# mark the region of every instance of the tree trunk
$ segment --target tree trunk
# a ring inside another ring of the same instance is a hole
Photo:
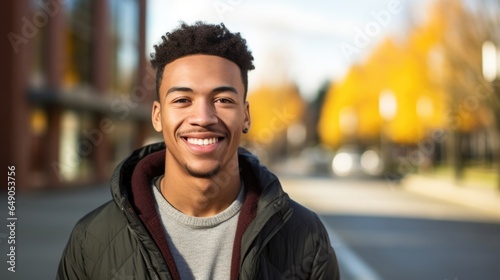
[[[453,162],[454,180],[459,181],[463,179],[464,171],[464,166],[462,152],[462,133],[456,130],[452,133],[453,137],[452,141],[453,149],[452,147],[453,153]]]

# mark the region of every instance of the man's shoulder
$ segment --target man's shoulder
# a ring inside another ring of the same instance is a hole
[[[319,230],[324,230],[323,225],[318,215],[313,211],[309,209],[297,202],[292,199],[290,199],[289,205],[292,210],[292,214],[289,220],[289,225],[295,228],[295,230],[301,231],[316,232]]]
[[[126,221],[124,216],[113,201],[109,201],[98,207],[87,214],[77,222],[75,229],[82,238],[86,238],[90,236],[93,239],[98,239],[99,242],[106,242],[106,239],[110,236],[114,236],[126,226]]]
[[[295,215],[296,216],[307,219],[314,218],[312,217],[317,217],[317,214],[313,211],[301,204],[294,200],[295,199],[290,198],[289,203],[289,204],[293,211]]]

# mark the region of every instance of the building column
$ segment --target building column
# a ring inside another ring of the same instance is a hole
[[[111,46],[109,30],[109,16],[110,14],[108,1],[94,0],[92,6],[93,24],[94,22],[92,37],[92,61],[91,66],[92,78],[92,85],[98,94],[106,94],[109,88],[110,80],[110,54]],[[110,145],[107,135],[103,134],[103,140],[94,146],[92,156],[95,178],[94,182],[103,182],[109,180]],[[102,119],[106,116],[102,115],[95,115],[94,127],[98,129]]]
[[[52,15],[46,27],[47,35],[44,39],[44,47],[42,56],[46,56],[46,62],[44,65],[47,76],[46,75],[48,89],[54,93],[59,94],[61,89],[63,74],[64,37],[65,33],[64,6],[54,1],[54,5],[59,5],[58,12]],[[60,147],[62,108],[59,105],[55,104],[46,108],[48,123],[47,135],[45,145],[46,149],[45,154],[45,164],[46,168],[45,173],[47,176],[47,183],[49,187],[58,187],[62,185],[61,175],[56,167],[60,160],[60,155],[59,151]]]
[[[147,0],[139,0],[139,38],[138,42],[139,64],[138,79],[137,84],[142,87],[148,90],[148,98],[143,102],[146,104],[151,104],[155,98],[155,94],[154,89],[150,93],[149,90],[151,87],[155,86],[155,77],[150,73],[152,73],[146,53],[146,22]],[[136,138],[134,142],[134,148],[137,148],[143,146],[149,133],[151,125],[151,121],[145,121],[141,120],[135,124],[136,128],[138,132]]]
[[[31,70],[34,38],[37,34],[35,28],[27,28],[23,22],[23,17],[29,20],[33,17],[30,8],[30,1],[26,0],[19,1],[6,1],[0,10],[0,17],[2,18],[1,35],[3,39],[1,43],[2,63],[0,70],[2,93],[2,102],[0,102],[0,112],[1,116],[0,129],[3,134],[0,138],[1,162],[0,167],[6,175],[8,166],[15,166],[16,191],[21,191],[29,187],[30,180],[29,165],[30,125],[28,115],[27,87]],[[7,191],[5,186],[1,191]]]

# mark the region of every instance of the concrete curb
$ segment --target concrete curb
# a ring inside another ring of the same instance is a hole
[[[420,175],[411,175],[402,180],[402,187],[407,191],[462,205],[473,208],[500,217],[500,190],[495,189],[480,187],[462,186],[458,185],[451,180],[428,177]]]

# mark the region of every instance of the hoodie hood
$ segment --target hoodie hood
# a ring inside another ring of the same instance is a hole
[[[179,275],[172,255],[168,246],[167,238],[164,231],[160,217],[157,212],[154,198],[151,188],[152,181],[158,176],[164,174],[166,147],[164,143],[156,143],[142,148],[134,152],[118,166],[113,174],[111,188],[114,200],[128,219],[132,229],[136,232],[147,232],[154,242],[159,250],[158,254],[162,256],[170,272],[172,279],[179,279]],[[241,258],[245,257],[243,249],[248,246],[241,243],[243,235],[249,234],[246,230],[252,223],[256,228],[261,228],[267,220],[281,209],[285,212],[288,204],[288,197],[283,191],[276,176],[263,167],[255,156],[243,148],[238,148],[238,154],[240,174],[245,184],[246,197],[241,210],[236,231],[231,268],[231,279],[238,279]],[[256,226],[254,219],[259,211],[269,213],[265,215],[261,215]],[[145,242],[150,238],[142,234],[140,238]],[[266,212],[265,208],[273,210]]]
[[[145,146],[135,151],[117,166],[111,178],[111,191],[114,202],[123,207],[124,200],[131,202],[133,205],[132,189],[133,181],[141,184],[148,183],[157,176],[164,174],[165,158],[166,147],[164,142],[157,143]],[[278,178],[264,166],[261,165],[257,157],[241,146],[238,150],[239,166],[240,170],[245,177],[249,170],[251,175],[255,178],[257,185],[261,186],[261,192],[268,194],[272,197],[281,196],[284,194],[282,188],[267,188],[277,182]],[[147,161],[142,160],[147,158]]]

